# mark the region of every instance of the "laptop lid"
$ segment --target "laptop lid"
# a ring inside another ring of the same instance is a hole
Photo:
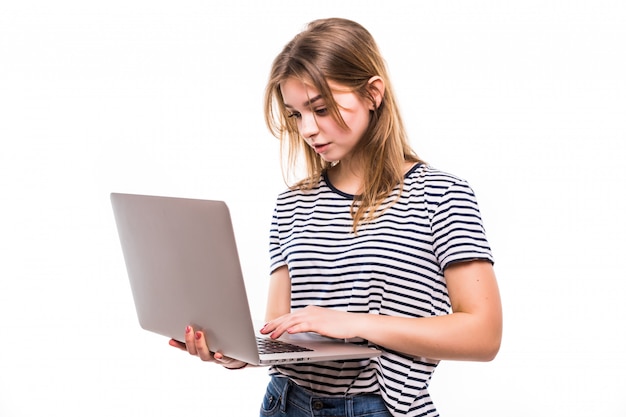
[[[204,331],[212,351],[219,351],[228,356],[254,364],[265,364],[360,358],[377,356],[380,351],[315,335],[297,335],[280,338],[308,348],[302,353],[275,353],[260,358],[257,346],[257,335],[250,311],[229,210],[225,202],[218,201],[118,193],[111,193],[111,202],[139,323],[143,329],[184,342],[184,331],[187,324]]]

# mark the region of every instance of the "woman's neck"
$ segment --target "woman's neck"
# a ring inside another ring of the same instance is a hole
[[[356,195],[360,194],[362,192],[363,178],[365,170],[360,167],[356,167],[355,164],[352,164],[341,162],[328,169],[327,174],[329,180],[336,189],[347,194]]]
[[[362,193],[364,175],[368,171],[360,165],[346,163],[342,161],[329,168],[327,172],[327,176],[333,187],[344,193],[354,195],[358,195]],[[409,161],[405,161],[404,166],[404,172],[405,174],[417,163]]]

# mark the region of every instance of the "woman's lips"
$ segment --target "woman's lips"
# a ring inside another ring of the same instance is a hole
[[[322,144],[316,145],[313,146],[316,153],[321,154],[325,152],[328,149],[329,145],[327,142],[326,144]]]

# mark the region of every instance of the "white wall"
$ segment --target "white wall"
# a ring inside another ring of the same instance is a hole
[[[0,416],[78,415],[256,415],[266,380],[265,369],[229,373],[169,348],[166,340],[138,329],[109,203],[110,191],[225,199],[231,207],[254,314],[263,315],[267,278],[267,232],[275,195],[282,189],[276,142],[263,125],[261,98],[271,59],[305,23],[317,17],[342,16],[362,22],[375,35],[388,61],[414,147],[429,163],[470,180],[478,196],[495,255],[505,314],[505,332],[501,352],[493,363],[443,363],[435,374],[430,389],[443,416],[541,416],[626,415],[622,392],[626,382],[622,253],[625,222],[623,146],[626,135],[625,5],[620,0],[383,2],[366,1],[268,2],[154,1],[0,1],[0,15]]]

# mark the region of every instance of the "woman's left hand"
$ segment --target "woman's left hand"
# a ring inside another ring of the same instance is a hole
[[[317,306],[308,306],[299,310],[279,317],[268,322],[261,330],[261,334],[269,334],[271,338],[279,338],[285,331],[289,334],[308,332],[314,332],[327,337],[343,339],[353,338],[358,336],[358,330],[359,318],[365,315],[360,314],[350,313]]]

